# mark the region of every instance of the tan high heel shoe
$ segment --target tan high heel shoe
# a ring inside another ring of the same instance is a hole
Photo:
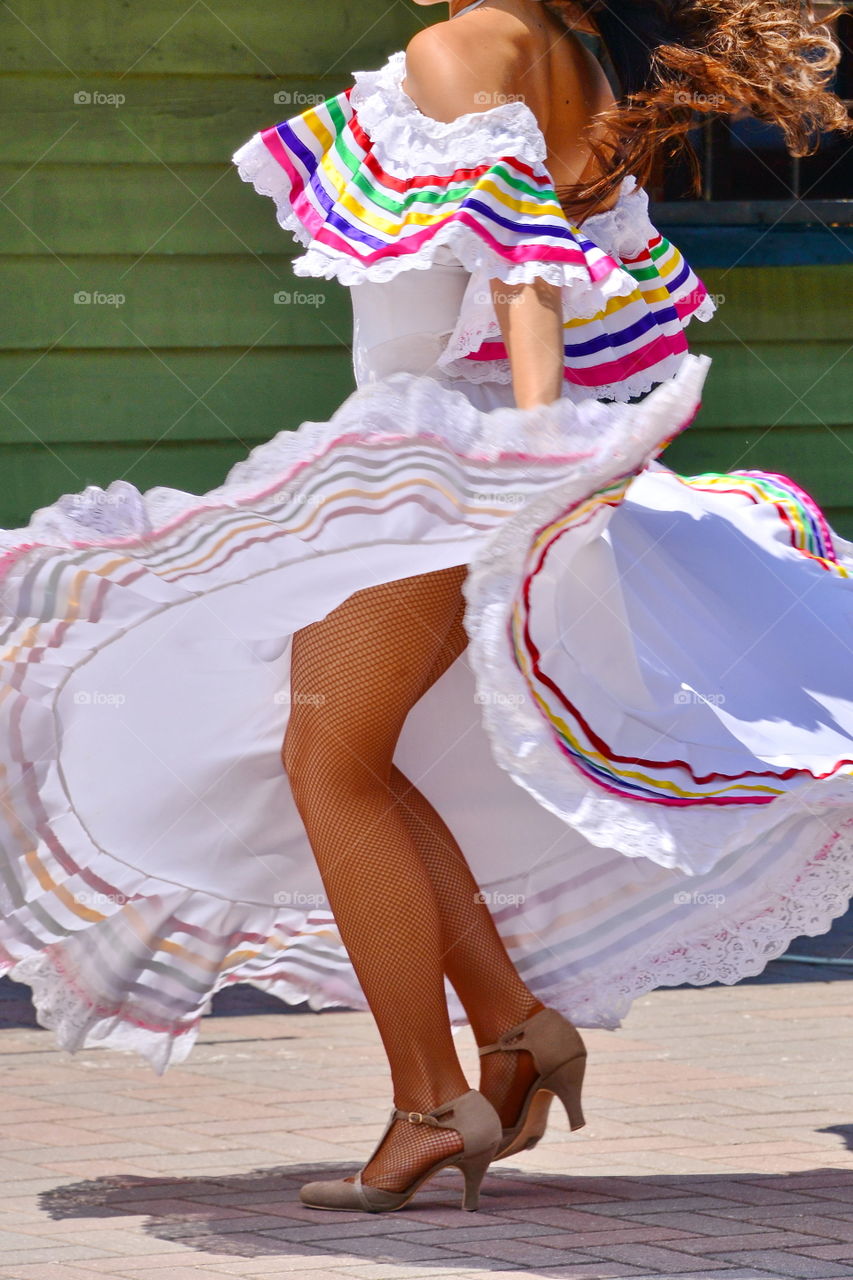
[[[501,1159],[534,1147],[544,1134],[551,1102],[556,1095],[565,1106],[571,1130],[581,1129],[585,1123],[581,1105],[581,1091],[586,1063],[586,1048],[580,1035],[572,1023],[556,1010],[546,1007],[515,1027],[503,1033],[496,1043],[480,1047],[480,1056],[497,1051],[526,1051],[531,1054],[538,1074],[526,1095],[516,1125],[502,1129],[502,1140],[494,1159]]]
[[[353,1182],[342,1180],[310,1182],[300,1189],[300,1199],[306,1206],[319,1209],[360,1210],[371,1212],[392,1211],[401,1208],[434,1173],[448,1166],[456,1166],[464,1175],[464,1188],[461,1208],[472,1211],[478,1209],[480,1183],[501,1142],[502,1131],[499,1116],[490,1102],[476,1090],[472,1089],[427,1113],[409,1112],[393,1107],[386,1127],[369,1160],[373,1157],[396,1119],[403,1118],[414,1124],[425,1124],[438,1128],[455,1130],[463,1137],[463,1150],[438,1161],[423,1172],[403,1192],[393,1192],[361,1183],[361,1169]]]

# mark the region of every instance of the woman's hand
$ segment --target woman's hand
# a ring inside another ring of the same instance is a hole
[[[493,303],[509,358],[517,408],[524,409],[551,403],[563,394],[564,358],[561,286],[540,279],[517,285],[510,285],[494,277],[490,282]]]

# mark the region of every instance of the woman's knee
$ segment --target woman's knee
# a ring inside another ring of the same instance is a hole
[[[312,726],[310,718],[293,707],[289,717],[281,748],[281,761],[297,802],[311,777],[318,779],[324,767],[328,767],[329,755],[324,749],[326,735],[316,726]]]
[[[357,741],[340,726],[337,731],[294,708],[291,714],[281,747],[281,761],[298,808],[304,813],[314,800],[327,806],[331,797],[345,805],[389,787],[391,771],[391,754],[376,749],[376,744]]]

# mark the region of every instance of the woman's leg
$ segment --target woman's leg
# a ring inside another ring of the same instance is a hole
[[[499,1035],[544,1007],[522,980],[505,947],[465,857],[448,826],[419,789],[394,765],[391,772],[391,788],[429,873],[438,904],[442,924],[444,968],[468,1016],[477,1044],[493,1043]],[[514,1125],[524,1098],[537,1073],[531,1055],[525,1051],[491,1053],[481,1058],[479,1088],[497,1109],[504,1126]],[[461,593],[455,619],[426,679],[421,697],[464,651],[469,640],[463,622],[465,600]]]
[[[444,823],[418,790],[389,761],[408,710],[465,648],[463,581],[463,567],[359,592],[327,618],[294,636],[292,679],[293,709],[283,756],[297,803],[301,809],[345,944],[375,1015],[391,1063],[397,1105],[425,1111],[464,1089],[447,1021],[442,982],[438,1039],[425,1018],[422,1041],[433,1049],[428,1064],[399,1039],[401,1027],[411,1027],[411,1018],[392,1013],[395,1006],[408,1009],[404,970],[408,961],[417,981],[425,974],[417,939],[407,925],[395,998],[387,1000],[387,966],[380,961],[378,975],[361,950],[385,939],[411,909],[412,896],[405,887],[401,904],[394,906],[390,889],[382,896],[397,856],[421,856],[415,879],[426,870],[438,919],[440,963],[458,992],[479,1042],[486,1043],[542,1006],[518,978],[461,851]],[[490,1054],[481,1064],[481,1087],[508,1123],[512,1123],[534,1072],[529,1054]],[[366,840],[381,886],[373,912],[359,898],[364,841],[349,834],[358,818],[346,799],[353,787],[361,793],[366,782],[385,808],[376,841]],[[400,1190],[413,1176],[412,1126],[396,1126],[365,1173],[365,1181]],[[430,1163],[439,1153],[418,1139],[422,1163]],[[438,1088],[446,1062],[454,1063],[453,1082]],[[428,935],[431,927],[421,912],[418,923]],[[442,1156],[452,1150],[445,1135]]]
[[[431,879],[438,904],[442,924],[444,969],[466,1012],[478,1045],[491,1044],[503,1033],[545,1007],[522,981],[504,946],[487,905],[482,902],[477,883],[451,831],[420,791],[395,767],[391,785]],[[526,1093],[537,1074],[532,1057],[527,1051],[494,1052],[481,1058],[479,1087],[498,1112],[505,1128],[515,1123]]]
[[[431,879],[389,785],[393,753],[407,713],[418,698],[458,608],[459,584],[464,568],[453,568],[358,591],[324,619],[294,634],[291,669],[291,712],[282,754],[295,802],[303,819],[340,933],[378,1027],[391,1067],[395,1104],[402,1109],[425,1112],[463,1093],[469,1087],[458,1059],[450,1028],[444,985],[442,922]],[[422,1168],[463,1149],[457,1132],[397,1122],[363,1173],[364,1182],[390,1190],[403,1190]]]

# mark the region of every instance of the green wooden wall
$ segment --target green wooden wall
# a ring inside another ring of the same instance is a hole
[[[376,66],[421,24],[427,14],[405,0],[330,0],[261,4],[253,0],[220,0],[215,7],[123,0],[24,0],[4,13],[0,81],[0,217],[4,307],[0,316],[0,524],[13,527],[60,494],[123,476],[142,489],[161,483],[200,492],[221,482],[226,470],[254,444],[306,419],[326,419],[352,389],[349,297],[336,283],[293,278],[288,263],[298,249],[275,222],[272,203],[240,182],[229,156],[252,132],[298,111],[302,95],[331,95],[350,83],[352,69]],[[708,269],[698,267],[710,290],[726,298],[710,326],[693,326],[693,347],[715,357],[697,425],[667,451],[666,462],[682,472],[754,466],[789,473],[814,494],[840,531],[853,538],[853,500],[849,487],[853,429],[850,405],[851,268],[821,267]],[[122,297],[116,304],[78,302],[80,293]],[[312,303],[276,302],[281,293],[317,295]]]

